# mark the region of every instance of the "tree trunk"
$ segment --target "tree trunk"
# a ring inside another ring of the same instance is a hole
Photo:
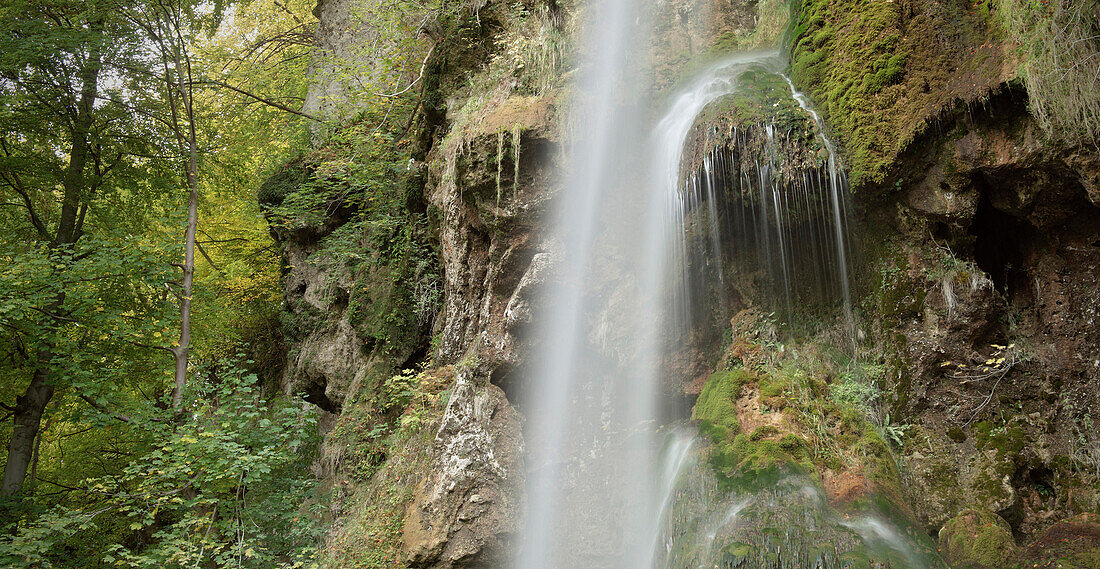
[[[189,167],[188,178],[190,189],[188,223],[185,240],[185,262],[183,268],[181,303],[181,325],[179,346],[173,349],[175,364],[175,381],[172,399],[172,408],[177,409],[181,406],[184,389],[187,381],[187,370],[191,337],[190,324],[192,287],[194,272],[194,254],[198,216],[197,209],[198,194],[197,187],[197,178],[193,176]]]
[[[54,386],[48,382],[44,366],[40,363],[26,392],[17,398],[14,414],[14,427],[9,446],[0,493],[4,496],[14,496],[20,491],[33,457],[35,441],[39,433],[42,415],[54,392]],[[52,356],[47,349],[38,353],[40,362],[49,360]]]
[[[175,382],[172,398],[172,409],[179,409],[182,404],[183,391],[187,381],[187,370],[191,337],[190,325],[195,246],[198,218],[198,153],[192,92],[190,87],[193,83],[189,59],[183,50],[186,48],[176,29],[178,42],[173,53],[176,72],[176,85],[180,102],[188,123],[186,138],[187,163],[186,168],[186,178],[189,191],[188,222],[185,238],[185,260],[183,268],[181,303],[181,325],[179,346],[173,349],[175,360]],[[180,134],[180,126],[177,118],[175,122],[178,135]],[[174,111],[174,118],[179,116]]]

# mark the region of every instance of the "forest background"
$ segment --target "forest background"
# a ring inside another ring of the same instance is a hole
[[[277,388],[282,357],[280,256],[268,228],[319,204],[287,205],[282,212],[263,211],[255,196],[263,179],[307,145],[319,122],[300,111],[310,80],[309,62],[316,21],[313,0],[257,0],[231,3],[178,0],[10,0],[0,6],[0,409],[5,471],[0,498],[0,567],[294,567],[310,565],[319,538],[325,499],[310,468],[317,449],[316,410]]]

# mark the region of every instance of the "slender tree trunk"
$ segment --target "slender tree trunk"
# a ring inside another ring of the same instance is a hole
[[[37,484],[37,472],[39,464],[40,450],[43,434],[49,430],[53,418],[52,416],[46,420],[44,426],[40,426],[34,442],[33,447],[31,463],[29,467],[29,473],[24,482],[28,481],[32,486]]]
[[[188,123],[188,130],[185,138],[187,155],[186,178],[189,191],[188,212],[188,224],[185,237],[185,260],[183,268],[181,303],[181,324],[179,346],[173,350],[175,361],[175,382],[172,399],[172,409],[179,409],[182,404],[183,391],[187,381],[187,370],[191,337],[190,323],[193,280],[194,274],[194,258],[198,216],[198,153],[192,92],[191,89],[192,81],[189,58],[183,50],[187,48],[175,28],[178,42],[173,54],[176,71],[175,75],[180,102]],[[180,127],[177,119],[176,126],[179,133]]]
[[[192,288],[194,272],[194,254],[198,215],[197,209],[198,195],[196,178],[189,170],[188,174],[189,190],[189,206],[188,223],[185,240],[185,262],[183,268],[182,290],[180,307],[181,315],[181,325],[179,345],[173,349],[175,364],[175,381],[172,399],[172,409],[177,409],[181,406],[183,393],[187,380],[187,371],[191,336],[190,323]]]

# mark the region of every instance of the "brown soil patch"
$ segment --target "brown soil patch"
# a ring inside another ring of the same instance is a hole
[[[742,393],[736,404],[738,421],[741,427],[742,432],[751,433],[762,426],[772,426],[778,430],[778,436],[787,433],[795,433],[799,431],[791,426],[784,415],[780,412],[764,410],[764,405],[761,399],[759,389],[753,385],[744,387]]]
[[[829,503],[835,507],[845,505],[870,494],[871,490],[869,482],[866,478],[857,472],[845,470],[840,471],[826,470],[821,474],[821,482],[824,488]]]
[[[528,130],[549,126],[553,117],[552,97],[518,96],[511,96],[485,116],[479,126],[479,132],[484,133],[508,132],[513,129]]]

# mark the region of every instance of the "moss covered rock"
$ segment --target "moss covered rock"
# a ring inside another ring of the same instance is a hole
[[[857,188],[884,183],[897,156],[923,131],[965,103],[978,102],[1016,74],[1013,50],[988,8],[983,11],[970,9],[969,3],[926,0],[868,2],[861,0],[808,0],[801,2],[792,29],[791,74],[800,87],[809,92],[845,150],[852,181]]]
[[[745,371],[740,369],[731,371],[719,371],[712,374],[706,382],[693,410],[693,419],[699,421],[702,432],[716,442],[728,441],[740,432],[740,425],[738,421],[736,402],[740,397],[742,388],[753,379]]]
[[[939,532],[940,548],[944,556],[954,569],[992,569],[1004,567],[1016,557],[1018,549],[1014,541],[1009,525],[999,516],[989,512],[977,510],[966,510],[947,522]]]
[[[793,97],[790,84],[774,67],[762,63],[753,66],[736,77],[736,90],[728,95],[719,98],[701,110],[686,138],[682,166],[682,176],[685,180],[702,168],[705,157],[718,149],[729,155],[734,163],[768,163],[781,178],[788,179],[824,167],[827,156],[812,118]],[[750,186],[746,186],[742,191],[751,192]]]

